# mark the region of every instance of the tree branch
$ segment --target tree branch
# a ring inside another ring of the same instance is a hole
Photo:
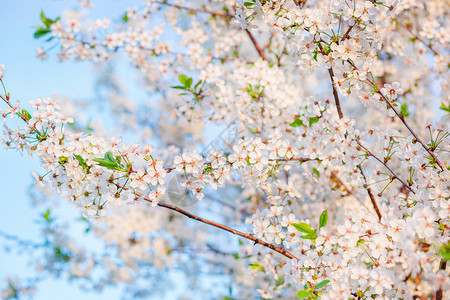
[[[379,219],[381,220],[382,216],[378,206],[376,202],[376,200],[372,192],[370,187],[368,185],[367,179],[363,172],[362,168],[363,167],[359,166],[359,171],[360,169],[361,175],[362,175],[367,187],[366,188],[367,191],[373,206],[376,212]]]
[[[393,172],[387,165],[387,164],[382,161],[376,156],[372,153],[366,148],[358,141],[356,141],[360,147],[362,147],[366,152],[368,156],[372,156],[373,157],[387,168],[394,177],[404,185],[402,186],[404,186],[414,194],[417,194],[411,189],[412,188],[408,185]]]
[[[287,250],[276,246],[254,237],[252,235],[244,233],[226,226],[208,220],[197,216],[190,213],[176,206],[163,203],[159,203],[156,205],[173,211],[174,211],[183,215],[187,217],[206,224],[229,232],[247,239],[255,243],[271,249],[289,258],[290,259],[294,259],[298,260],[298,258],[296,257]],[[136,195],[151,203],[152,201],[149,197],[144,197],[142,193],[135,192]],[[118,183],[114,183],[117,187],[124,190],[128,190],[128,188]]]
[[[332,85],[334,100],[335,98],[335,102],[339,117],[341,119],[343,118],[343,114],[341,108],[339,99],[338,94],[334,80],[334,73],[332,68],[331,66],[328,70]]]
[[[256,40],[251,32],[247,29],[244,30],[247,32],[247,33],[254,46],[262,59],[266,61],[267,61],[267,59],[263,51]]]
[[[407,123],[404,116],[399,114],[395,108],[389,100],[381,93],[380,88],[379,90],[378,88],[377,93],[381,95],[384,100],[394,112],[413,136],[431,156],[435,161],[441,169],[442,171],[444,170],[443,166],[436,156],[435,155],[426,145],[411,128]]]
[[[441,287],[436,293],[435,300],[442,300],[443,298],[443,291]],[[446,266],[447,262],[446,260],[442,259],[440,263],[440,265],[439,269],[442,270],[446,270]]]
[[[188,11],[188,13],[195,13],[199,12],[202,13],[206,13],[210,14],[214,16],[218,16],[226,18],[230,18],[233,16],[229,14],[224,12],[212,11],[204,7],[200,8],[191,8],[175,4],[169,3],[165,1],[154,1],[154,3],[157,3],[163,5],[170,6],[175,8],[182,9]]]

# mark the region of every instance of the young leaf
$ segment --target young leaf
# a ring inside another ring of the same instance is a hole
[[[112,152],[108,151],[107,153],[106,151],[104,158],[112,162],[117,162],[115,157],[113,156]]]
[[[440,109],[450,113],[450,105],[446,106],[442,101],[442,106],[441,104]]]
[[[318,117],[312,117],[310,118],[309,119],[309,125],[312,126],[312,124],[316,123],[320,120],[319,119]]]
[[[97,162],[100,166],[105,167],[109,169],[113,170],[118,168],[118,164],[113,162],[107,161],[109,160],[99,159],[93,159],[93,161]]]
[[[51,19],[46,18],[43,11],[41,11],[41,15],[40,16],[43,23],[48,29],[49,27],[52,23],[53,23]]]
[[[43,214],[44,219],[48,222],[52,221],[51,220],[50,215],[50,209],[46,209],[48,210]]]
[[[30,120],[32,118],[29,112],[24,109],[22,109],[22,115],[26,117],[27,120]]]
[[[324,210],[321,215],[319,221],[319,229],[326,226],[328,218],[327,211],[328,210]]]
[[[202,83],[202,80],[201,80],[199,81],[198,81],[196,85],[194,87],[195,91],[196,90],[198,86]]]
[[[122,19],[126,24],[128,21],[128,13],[127,12],[123,15]]]
[[[443,258],[443,259],[447,261],[450,260],[450,242],[448,242],[448,243],[444,245],[438,249],[439,252]]]
[[[179,81],[184,85],[182,86],[186,86],[186,83],[189,77],[185,75],[179,75],[178,77]]]
[[[185,90],[185,87],[183,86],[171,86],[171,88],[180,89]]]
[[[318,176],[320,176],[320,173],[317,169],[313,167],[313,173],[317,175]]]
[[[251,266],[251,270],[263,270],[261,269],[265,268],[257,263],[253,263],[249,264]]]
[[[315,286],[315,290],[318,290],[326,286],[330,281],[331,280],[323,280],[323,281],[319,283]]]
[[[78,160],[80,164],[83,168],[84,170],[87,166],[87,165],[84,159],[79,155],[74,155],[74,157]]]
[[[192,84],[193,81],[192,78],[187,78],[186,83],[185,81],[185,86],[186,88],[190,88]]]
[[[298,119],[296,119],[289,125],[292,127],[298,127],[302,125],[303,125],[303,124],[302,120]]]
[[[303,290],[299,290],[301,291],[298,291],[297,296],[298,299],[303,299],[309,297],[312,293],[312,291]]]
[[[299,237],[303,239],[308,239],[313,241],[314,242],[318,236],[316,231],[313,232],[313,233],[301,236]]]
[[[305,233],[309,234],[313,234],[315,231],[309,224],[305,223],[301,222],[303,223],[293,223],[292,226],[297,229],[297,230],[302,232]]]
[[[37,27],[37,29],[34,34],[34,38],[36,38],[36,39],[41,37],[49,33],[50,32],[48,28],[41,27]]]
[[[400,114],[406,117],[408,117],[410,114],[408,110],[408,108],[407,104],[403,103],[401,106]]]

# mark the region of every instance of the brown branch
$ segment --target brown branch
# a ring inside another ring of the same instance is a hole
[[[363,172],[362,168],[363,167],[359,166],[359,171],[360,169],[361,175],[362,175],[365,182],[366,189],[367,191],[373,206],[376,212],[379,219],[381,220],[382,216],[378,206],[376,202],[376,200],[372,192],[370,187],[368,185],[367,179]]]
[[[0,98],[11,108],[13,108],[13,107],[8,98],[8,97],[5,97],[0,94]],[[41,132],[38,132],[40,131],[36,129],[35,125],[33,125],[29,127],[35,131],[38,135],[42,137],[43,136]],[[29,125],[29,121],[25,115],[23,114],[19,117]],[[8,96],[10,94],[6,95]]]
[[[436,293],[435,300],[442,300],[443,298],[443,293],[442,286]],[[439,269],[442,270],[446,270],[446,266],[447,262],[446,260],[442,259],[440,263],[440,265]]]
[[[404,28],[416,39],[422,43],[430,49],[435,55],[439,55],[439,53],[435,50],[433,48],[431,44],[432,43],[427,43],[413,32],[411,30],[407,25],[404,25],[398,22],[396,22],[397,24]]]
[[[394,112],[413,136],[431,156],[435,161],[441,169],[442,171],[444,170],[443,166],[436,156],[435,155],[426,145],[411,128],[407,123],[404,116],[399,113],[398,112],[390,101],[381,93],[380,88],[379,90],[378,88],[377,93],[381,95],[384,100]]]
[[[343,114],[341,108],[337,90],[336,87],[336,85],[333,78],[334,78],[334,73],[332,68],[331,66],[328,70],[332,85],[334,100],[335,98],[335,102],[339,117],[341,119],[343,118]]]
[[[317,160],[318,159],[302,158],[281,158],[279,159],[267,159],[270,161],[294,161],[305,162],[313,160]]]
[[[360,199],[351,189],[347,187],[345,183],[343,183],[341,179],[336,176],[334,172],[332,172],[330,176],[330,179],[332,179],[336,180],[336,187],[338,188],[342,187],[343,189],[347,194],[352,196],[362,204],[368,210],[370,210],[370,208],[366,206],[364,202],[360,200]],[[334,187],[333,190],[335,189]]]
[[[379,88],[376,91],[388,105],[394,112],[396,115],[398,117],[408,130],[421,145],[431,156],[435,161],[441,169],[443,171],[444,171],[444,167],[443,166],[436,156],[426,145],[411,128],[406,121],[404,116],[399,113],[394,107],[392,103],[382,94]],[[367,78],[368,83],[374,87],[376,85],[371,79]],[[356,70],[360,70],[349,60],[347,60],[353,67]]]
[[[300,9],[303,8],[306,2],[306,0],[293,0],[293,1]]]
[[[402,186],[404,186],[414,194],[416,193],[413,191],[409,185],[408,185],[387,166],[387,164],[382,161],[376,156],[372,153],[366,148],[358,141],[356,141],[361,148],[363,148],[366,152],[368,156],[372,156],[373,157],[387,168],[394,177],[404,185]]]
[[[298,260],[298,258],[293,255],[287,250],[276,246],[254,237],[252,235],[244,233],[226,226],[208,220],[197,216],[190,213],[176,206],[163,203],[160,202],[156,205],[177,212],[187,217],[206,224],[229,232],[247,239],[251,241],[255,244],[259,244],[263,246],[271,249],[289,258],[290,259],[294,259]],[[140,197],[143,197],[144,201],[153,202],[150,198],[142,196],[144,195],[135,191],[134,194]],[[114,183],[117,187],[124,190],[128,190],[128,188],[118,183]]]
[[[343,36],[340,41],[343,41],[348,38],[351,31],[357,23],[356,22],[355,20],[355,24],[349,27],[348,29]]]
[[[163,5],[170,6],[175,8],[182,9],[188,11],[188,13],[196,13],[198,12],[203,13],[207,13],[216,16],[218,16],[226,18],[230,18],[233,16],[229,14],[224,12],[211,11],[204,7],[200,8],[191,8],[175,4],[169,3],[165,1],[154,1],[154,3],[162,4]]]
[[[267,61],[267,59],[263,51],[256,40],[251,32],[247,29],[244,30],[247,32],[247,33],[254,46],[262,59],[266,61]]]

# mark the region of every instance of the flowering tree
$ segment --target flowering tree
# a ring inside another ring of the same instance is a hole
[[[134,297],[169,287],[155,279],[176,269],[193,279],[216,280],[220,289],[192,283],[193,295],[226,299],[271,298],[340,299],[444,299],[450,284],[446,263],[450,256],[449,96],[449,2],[437,0],[333,0],[225,0],[145,0],[139,8],[127,8],[119,18],[91,20],[84,10],[69,11],[60,17],[42,15],[33,37],[44,40],[37,56],[44,59],[91,61],[101,64],[125,55],[135,67],[148,94],[148,103],[136,103],[124,98],[119,84],[108,76],[108,101],[115,125],[131,143],[122,142],[122,137],[83,122],[83,112],[76,112],[62,99],[38,98],[23,107],[8,88],[4,65],[0,70],[2,91],[5,146],[38,158],[46,172],[36,175],[36,191],[60,201],[64,198],[80,209],[90,232],[107,245],[104,253],[95,254],[72,242],[55,222],[50,209],[44,216],[47,241],[40,267],[45,275],[66,275],[93,290],[125,282]],[[24,290],[11,281],[6,297],[14,297]],[[87,11],[94,5],[89,1],[80,1]]]

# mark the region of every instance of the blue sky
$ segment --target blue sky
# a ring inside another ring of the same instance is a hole
[[[48,17],[53,18],[59,15],[64,9],[77,6],[77,1],[37,0],[17,0],[13,1],[2,1],[0,12],[0,64],[6,65],[6,74],[4,81],[13,101],[18,99],[25,103],[32,99],[49,96],[55,93],[69,96],[74,99],[89,99],[94,97],[93,90],[94,77],[91,64],[70,62],[62,63],[56,62],[54,55],[49,55],[49,59],[43,62],[37,59],[35,55],[36,48],[42,45],[42,41],[33,39],[34,26],[40,23],[40,11],[43,10]],[[14,151],[8,151],[0,147],[0,184],[2,188],[0,196],[0,230],[24,239],[39,241],[39,227],[36,222],[44,207],[37,210],[31,206],[27,188],[32,182],[31,172],[41,170],[38,161],[25,156],[21,157],[19,153]],[[75,285],[71,285],[62,280],[47,280],[40,284],[35,299],[61,299],[62,295],[66,299],[118,299],[120,294],[119,289],[110,289],[100,295],[95,293],[84,293]],[[19,277],[27,277],[34,273],[27,255],[18,255],[13,252],[7,254],[3,249],[5,240],[0,237],[0,288],[4,288],[4,278],[8,275]],[[97,15],[108,16],[119,16],[123,14],[124,8],[124,1],[95,1]],[[69,222],[77,214],[69,208],[67,216]],[[126,74],[125,81],[134,82],[134,74]],[[130,6],[137,1],[126,1]]]

